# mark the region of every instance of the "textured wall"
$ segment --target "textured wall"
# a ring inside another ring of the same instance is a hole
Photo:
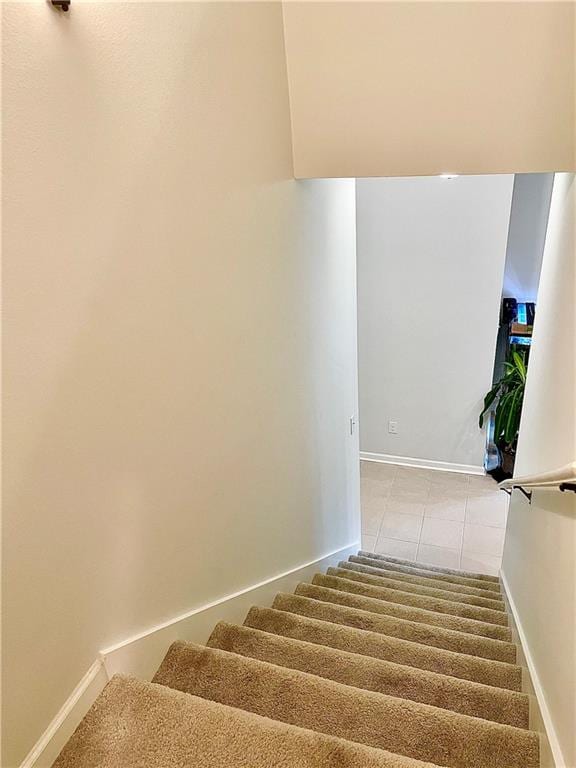
[[[5,331],[4,480],[4,768],[17,766],[93,661],[98,650],[189,609],[272,576],[356,540],[358,532],[356,437],[350,437],[348,419],[356,410],[354,181],[294,182],[281,8],[278,4],[76,3],[66,17],[42,3],[4,3],[4,235]]]

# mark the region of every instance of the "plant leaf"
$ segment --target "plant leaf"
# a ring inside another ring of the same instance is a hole
[[[504,364],[504,374],[494,385],[484,398],[483,409],[479,416],[479,427],[482,428],[484,424],[484,416],[497,399],[494,422],[494,440],[497,445],[502,438],[509,446],[516,440],[519,428],[526,377],[526,356],[513,349],[508,359]]]
[[[482,428],[484,420],[484,415],[488,410],[498,395],[500,388],[500,384],[496,384],[487,394],[484,399],[484,406],[482,411],[479,417],[479,427]]]
[[[506,412],[506,405],[510,397],[510,393],[505,393],[500,399],[496,410],[494,430],[494,441],[497,442],[502,436]]]
[[[504,439],[507,444],[512,444],[517,434],[517,428],[518,421],[517,417],[518,413],[517,403],[519,402],[520,390],[516,389],[512,395],[506,416],[506,421],[504,429]]]
[[[526,378],[526,368],[525,363],[523,358],[517,351],[513,351],[512,355],[515,365],[517,371],[522,381],[525,382]]]

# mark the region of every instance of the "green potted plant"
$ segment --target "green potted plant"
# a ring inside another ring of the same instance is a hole
[[[484,406],[479,418],[479,428],[483,427],[485,414],[495,406],[494,423],[494,442],[500,452],[502,469],[506,476],[512,477],[526,380],[526,356],[513,348],[505,366],[505,373],[494,385],[484,398]]]

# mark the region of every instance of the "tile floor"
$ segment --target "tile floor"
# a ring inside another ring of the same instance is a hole
[[[362,544],[364,549],[425,563],[497,575],[501,564],[508,507],[508,496],[498,489],[492,478],[488,477],[406,467],[362,460],[361,469]]]

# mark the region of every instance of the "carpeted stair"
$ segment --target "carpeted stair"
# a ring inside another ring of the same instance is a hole
[[[181,642],[173,643],[151,683],[117,675],[111,680],[58,758],[53,768],[193,768],[353,768],[539,768],[539,736],[529,730],[528,696],[521,691],[521,676],[498,578],[485,575],[442,569],[363,551],[297,587],[294,594],[278,594],[270,608],[251,608],[242,626],[220,621],[205,646]]]

